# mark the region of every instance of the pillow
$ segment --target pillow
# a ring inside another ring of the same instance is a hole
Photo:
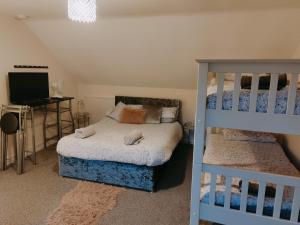
[[[143,109],[136,109],[128,107],[124,107],[122,112],[120,118],[119,122],[121,123],[136,124],[143,124],[145,123],[146,111],[146,110],[142,108]]]
[[[235,79],[235,73],[225,73],[225,75],[224,80],[227,81],[234,81]]]
[[[259,77],[259,90],[269,90],[270,86],[271,76],[271,74],[266,74],[264,75]],[[252,76],[242,76],[241,81],[241,88],[244,89],[251,89],[251,86]],[[277,90],[280,90],[287,86],[287,74],[280,74],[278,79],[278,83]]]
[[[171,123],[177,121],[178,113],[178,108],[176,107],[163,107],[162,110],[161,122],[164,123]]]
[[[141,105],[127,105],[122,102],[119,102],[115,107],[106,113],[106,117],[107,116],[118,121],[120,121],[120,117],[122,112],[125,107],[135,109],[141,109],[144,107]]]
[[[225,140],[234,141],[250,141],[255,142],[270,143],[274,143],[276,142],[276,138],[273,134],[264,132],[247,131],[234,129],[223,129],[223,133],[224,137]]]
[[[120,117],[122,112],[126,105],[122,102],[119,102],[112,111],[113,112],[110,112],[107,116],[118,121],[120,120]]]
[[[145,123],[148,124],[159,124],[161,122],[162,108],[160,107],[148,105],[145,105],[144,108],[146,111],[146,116]]]

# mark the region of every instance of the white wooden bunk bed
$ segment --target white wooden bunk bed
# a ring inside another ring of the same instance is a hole
[[[300,135],[300,114],[297,110],[300,105],[300,94],[297,90],[298,77],[300,73],[300,60],[196,60],[199,64],[198,92],[197,103],[196,123],[192,183],[190,221],[190,225],[198,225],[200,219],[222,224],[235,225],[286,225],[299,224],[300,196],[300,179],[296,177],[240,169],[204,163],[203,158],[205,147],[205,134],[207,128],[225,128],[288,134]],[[257,107],[259,94],[258,86],[259,82],[259,73],[271,73],[270,87],[267,94],[267,101],[265,110],[259,111]],[[241,91],[240,84],[242,73],[253,73],[251,87],[249,91],[248,110],[241,110],[240,99]],[[279,95],[277,89],[278,79],[279,73],[285,73],[290,74],[291,78],[288,90],[282,95],[286,94],[284,110],[278,110],[278,101]],[[215,108],[209,108],[207,105],[207,89],[209,72],[216,73],[217,84],[216,101]],[[231,107],[224,109],[224,81],[225,73],[235,73],[234,87],[231,94]],[[275,185],[276,191],[272,216],[263,215],[266,187],[269,184]],[[292,203],[290,217],[287,219],[281,219],[281,211],[283,199],[283,194],[286,187],[292,188],[293,192]],[[232,181],[233,178],[239,178],[242,182],[240,197],[240,205],[239,209],[231,209]],[[258,183],[259,187],[257,196],[256,209],[254,213],[247,210],[247,203],[249,195],[248,190],[250,180]],[[216,180],[217,176],[222,176],[226,178],[224,196],[224,204],[220,206],[216,204]],[[202,174],[210,174],[209,203],[205,203],[201,200]]]

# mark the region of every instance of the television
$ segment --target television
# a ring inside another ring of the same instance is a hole
[[[8,74],[9,88],[10,98],[10,102],[14,104],[22,104],[26,102],[45,99],[49,98],[49,86],[48,73],[43,73],[21,72],[11,72]]]

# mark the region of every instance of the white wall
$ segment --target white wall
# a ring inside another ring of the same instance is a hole
[[[79,85],[78,94],[84,101],[86,110],[91,113],[91,117],[93,122],[100,120],[105,114],[108,110],[114,106],[114,98],[116,95],[127,96],[145,97],[162,98],[180,99],[182,102],[182,107],[183,121],[194,121],[195,108],[196,96],[196,89],[180,89],[160,88],[138,87],[122,86],[100,85],[92,85],[82,84]]]
[[[11,71],[24,71],[22,70],[16,70],[12,67],[16,64],[27,65],[49,65],[49,76],[50,82],[57,80],[64,80],[64,95],[75,96],[77,95],[77,82],[72,78],[69,75],[54,58],[49,52],[49,51],[24,23],[15,20],[4,16],[0,16],[0,26],[1,30],[0,37],[0,86],[1,84],[0,93],[0,104],[7,104],[8,100],[7,85],[7,74]],[[37,145],[39,149],[43,146],[41,134],[42,134],[42,119],[38,116],[36,123]]]
[[[300,10],[274,10],[210,13],[203,13],[191,15],[146,16],[105,18],[100,17],[95,25],[85,26],[77,24],[71,24],[63,20],[29,21],[28,25],[65,65],[69,68],[73,67],[84,82],[80,85],[79,96],[85,99],[88,108],[92,113],[93,119],[99,119],[109,107],[113,105],[113,96],[117,94],[150,97],[175,97],[183,100],[183,116],[185,121],[193,121],[195,109],[195,93],[197,77],[197,65],[193,59],[200,58],[288,58],[292,57],[299,40],[300,34],[294,27],[300,18]],[[66,38],[55,37],[54,33],[60,33]],[[64,48],[63,52],[58,50]]]

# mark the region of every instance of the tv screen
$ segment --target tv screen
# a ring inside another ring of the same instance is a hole
[[[49,98],[49,86],[48,73],[34,73],[16,72],[12,72],[8,74],[10,98],[11,103],[18,104],[25,103],[23,102],[37,100],[48,98]]]

